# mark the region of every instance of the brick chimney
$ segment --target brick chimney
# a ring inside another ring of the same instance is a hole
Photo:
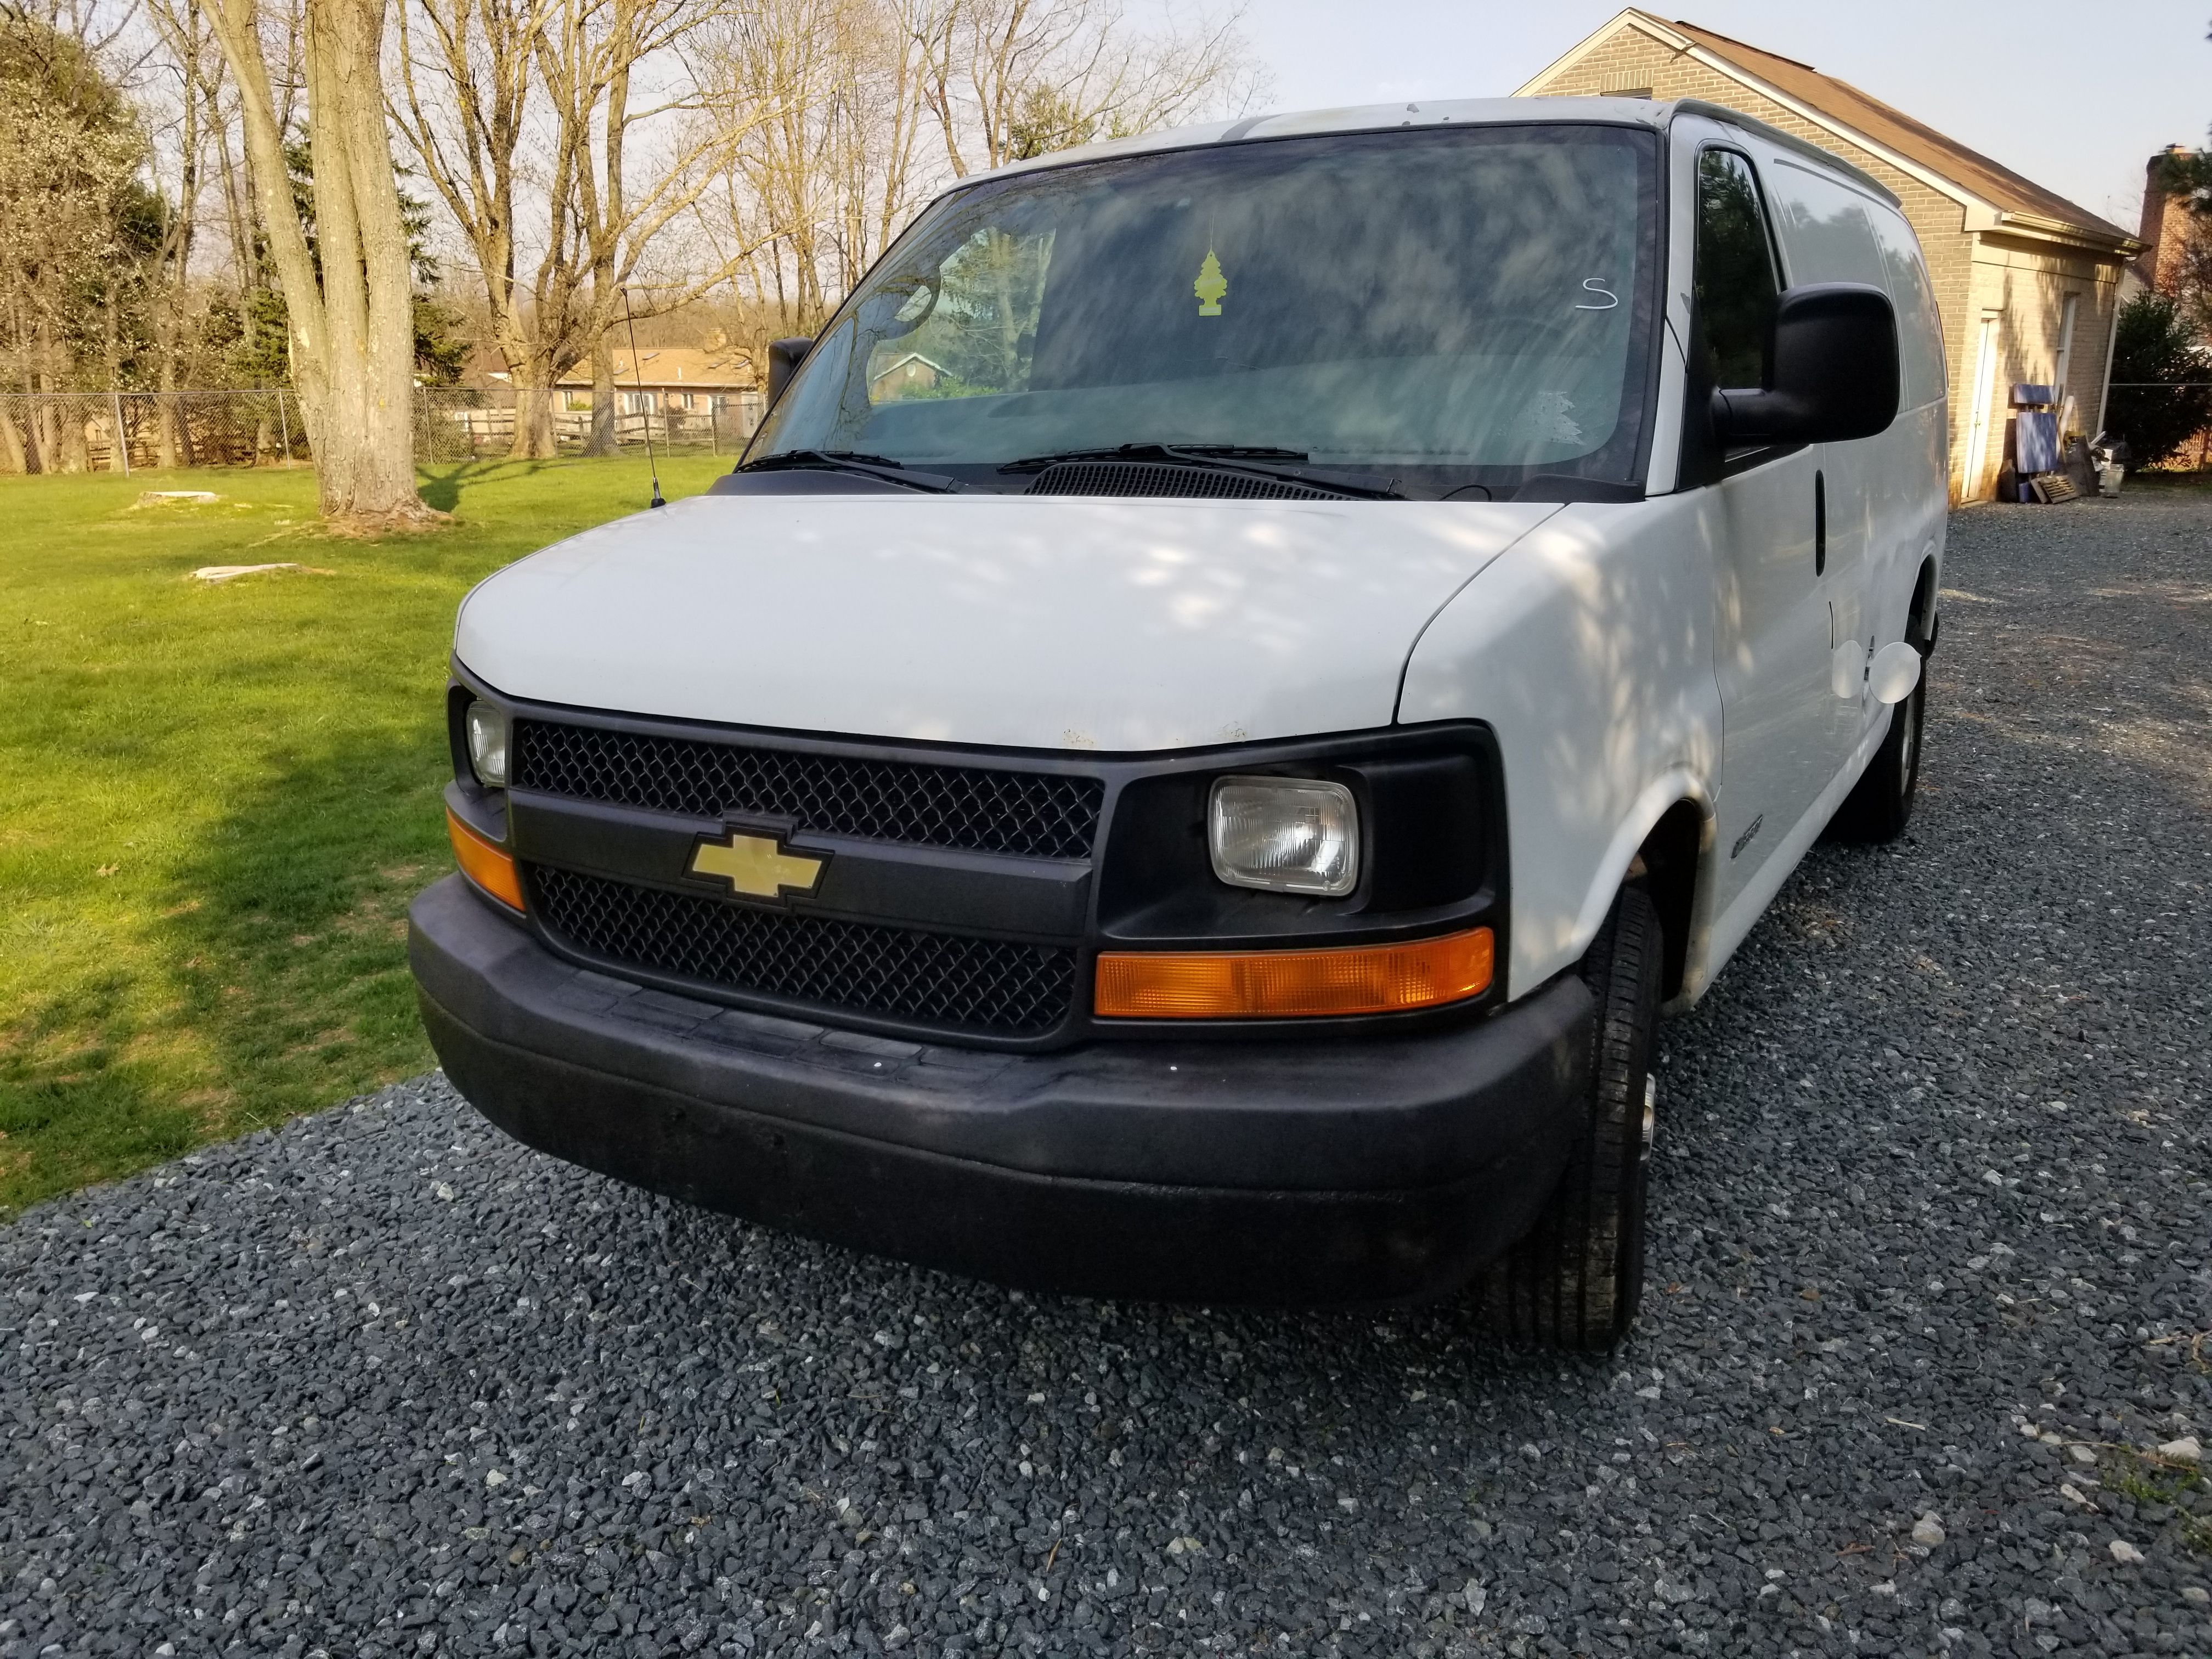
[[[2170,291],[2190,214],[2184,198],[2168,193],[2160,184],[2160,173],[2167,161],[2191,154],[2182,145],[2171,144],[2148,161],[2138,239],[2143,246],[2132,268],[2148,285],[2160,292]]]

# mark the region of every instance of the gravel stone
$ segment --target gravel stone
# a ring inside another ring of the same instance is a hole
[[[2193,501],[2134,492],[2117,503],[1970,510],[1955,519],[1920,817],[1894,848],[1818,847],[1702,1007],[1663,1028],[1650,1291],[1638,1334],[1609,1359],[1579,1361],[1501,1350],[1461,1307],[1329,1314],[1209,1310],[1031,1298],[752,1229],[568,1168],[508,1142],[431,1076],[43,1207],[0,1233],[0,1659],[45,1655],[1735,1655],[2212,1654],[2212,1500],[2201,1474],[2135,1453],[2212,1428],[2212,1150],[2205,1126],[2212,821],[2212,513]]]

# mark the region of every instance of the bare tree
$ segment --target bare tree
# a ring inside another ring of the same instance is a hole
[[[190,282],[210,145],[228,149],[222,103],[222,58],[201,0],[147,0],[148,14],[162,47],[166,72],[176,80],[177,114],[173,154],[177,171],[173,190],[163,191],[161,236],[150,299],[154,326],[156,384],[160,392],[157,446],[159,465],[191,465],[189,429],[180,418],[176,398],[185,343]]]
[[[604,341],[632,281],[648,276],[655,309],[682,304],[726,278],[726,270],[655,273],[648,262],[656,243],[725,171],[750,118],[720,92],[698,86],[684,58],[687,43],[725,13],[730,0],[408,0],[400,15],[401,51],[394,112],[401,130],[467,242],[483,283],[495,341],[507,363],[518,400],[514,453],[537,457],[553,453],[552,392],[561,376]],[[605,404],[611,441],[611,363],[603,349],[595,368],[595,406]]]
[[[1133,135],[1190,119],[1214,107],[1241,112],[1260,92],[1261,77],[1242,40],[1240,11],[1196,21],[1164,37],[1146,37],[1128,29],[1119,0],[947,0],[946,10],[933,20],[923,97],[940,131],[948,167],[956,176],[1096,139]]]
[[[707,49],[712,72],[768,116],[751,131],[723,185],[722,200],[731,234],[726,240],[752,269],[756,282],[773,289],[779,312],[789,327],[813,327],[823,314],[823,257],[838,216],[834,203],[835,186],[852,167],[835,165],[837,150],[852,149],[849,83],[855,76],[849,22],[857,8],[850,0],[763,0],[717,35]]]
[[[1239,109],[1257,93],[1257,78],[1232,15],[1164,37],[1146,37],[1127,27],[1116,0],[762,0],[713,39],[703,52],[714,75],[767,114],[749,134],[715,209],[720,238],[737,250],[752,319],[746,347],[757,362],[769,337],[814,331],[931,192],[949,179],[1070,145],[1152,129],[1214,108]]]
[[[731,276],[731,268],[658,267],[651,262],[657,248],[729,167],[745,137],[763,119],[763,107],[731,89],[702,83],[690,63],[703,26],[726,14],[726,0],[670,0],[657,9],[649,0],[612,0],[605,56],[607,70],[599,167],[577,171],[575,215],[590,260],[590,300],[581,325],[593,358],[592,428],[586,453],[611,453],[615,444],[615,394],[611,338],[617,319],[630,314],[629,287],[642,277],[650,313],[677,309],[718,287]],[[672,63],[679,50],[687,62],[678,86],[636,103],[641,67],[653,62]],[[661,133],[652,164],[633,167],[630,147],[634,134]],[[575,94],[548,72],[546,79],[556,102]],[[588,114],[579,100],[568,105],[577,121]]]
[[[208,15],[235,85],[249,176],[288,311],[292,374],[317,465],[322,512],[328,517],[373,525],[415,521],[430,516],[416,489],[413,456],[413,337],[411,264],[386,123],[380,70],[386,15],[384,0],[306,0],[301,39],[312,171],[314,246],[293,197],[285,154],[286,134],[264,49],[263,15],[256,0],[209,0]]]

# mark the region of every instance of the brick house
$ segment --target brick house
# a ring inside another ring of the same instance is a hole
[[[1955,501],[1988,499],[2002,462],[2009,386],[2022,382],[2063,386],[2075,398],[2080,429],[2094,432],[2101,414],[2123,274],[2140,245],[2127,232],[1847,84],[1806,65],[1684,22],[1668,22],[1633,9],[1623,11],[1518,89],[1518,95],[1631,96],[1668,100],[1691,97],[1731,107],[1826,148],[1872,174],[1898,197],[1923,246],[1943,321],[1949,370],[1952,490]]]

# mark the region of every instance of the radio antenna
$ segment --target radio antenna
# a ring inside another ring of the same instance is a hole
[[[658,508],[665,504],[658,477],[650,428],[650,403],[642,381],[641,365],[635,342],[634,323],[626,285],[623,290],[626,325],[633,362],[633,378],[641,395],[641,409],[652,480],[652,492],[648,507]]]

